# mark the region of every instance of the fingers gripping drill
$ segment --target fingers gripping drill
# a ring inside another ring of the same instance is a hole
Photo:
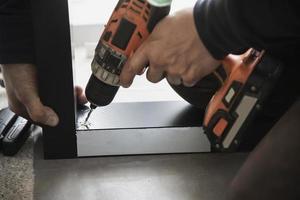
[[[92,74],[87,85],[85,92],[87,98],[91,104],[91,109],[85,121],[87,121],[92,111],[99,106],[105,106],[111,103],[119,88],[119,76],[125,63],[130,56],[142,43],[149,35],[160,20],[169,14],[170,8],[171,0],[119,0],[119,1],[108,22],[96,48],[94,58],[92,62]]]

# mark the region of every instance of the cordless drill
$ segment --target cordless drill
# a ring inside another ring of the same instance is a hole
[[[169,14],[170,8],[171,0],[119,0],[108,22],[96,48],[94,58],[91,65],[92,67],[92,74],[86,87],[85,94],[90,103],[91,110],[86,119],[87,121],[92,111],[99,106],[105,106],[111,103],[119,88],[119,77],[123,67],[127,60],[149,35],[159,21]]]
[[[238,146],[244,135],[245,131],[266,100],[273,89],[281,73],[281,64],[268,56],[264,51],[258,51],[251,49],[243,55],[236,56],[232,55],[227,56],[222,62],[222,66],[223,72],[217,71],[213,73],[219,78],[222,83],[221,88],[217,91],[207,107],[203,124],[204,130],[208,137],[214,149],[218,151],[228,151],[235,150]],[[92,62],[92,74],[87,85],[85,92],[87,98],[91,104],[91,109],[85,121],[87,121],[92,111],[99,106],[105,106],[111,103],[119,88],[119,77],[123,67],[127,60],[149,35],[152,31],[157,23],[169,13],[170,9],[171,0],[120,0],[108,22],[96,48],[94,58]]]

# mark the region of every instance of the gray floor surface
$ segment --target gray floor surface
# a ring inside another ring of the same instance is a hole
[[[43,160],[41,142],[39,140],[35,146],[34,170],[35,174],[34,200],[136,200],[219,200],[223,199],[226,190],[229,183],[245,159],[247,155],[242,153],[230,154],[193,154],[171,155],[133,156],[87,158],[63,160]]]
[[[5,156],[0,152],[0,200],[32,200],[34,187],[34,180],[33,157],[33,147],[34,141],[32,136],[26,143],[18,153],[18,154],[13,157],[9,157]]]

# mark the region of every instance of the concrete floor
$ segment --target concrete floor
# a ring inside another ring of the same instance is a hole
[[[137,156],[107,157],[89,158],[62,160],[44,160],[42,156],[42,147],[41,142],[39,139],[35,147],[35,154],[34,165],[35,177],[34,200],[104,200],[171,200],[218,200],[222,199],[229,183],[245,159],[247,154],[238,153],[236,154],[192,154],[170,155]]]

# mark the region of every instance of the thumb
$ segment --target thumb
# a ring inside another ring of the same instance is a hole
[[[39,99],[40,98],[36,98],[36,99],[25,105],[26,108],[30,118],[35,122],[50,126],[54,127],[55,126],[59,123],[59,118],[57,114],[49,107],[43,105]]]

